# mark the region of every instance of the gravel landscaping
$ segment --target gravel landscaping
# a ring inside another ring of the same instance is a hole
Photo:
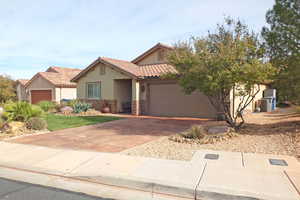
[[[238,136],[232,138],[228,140],[220,141],[213,144],[190,144],[180,143],[169,140],[169,137],[164,137],[154,141],[121,152],[122,154],[169,159],[184,160],[190,160],[196,150],[203,149],[244,152],[261,153],[274,154],[289,155],[294,156],[300,159],[300,114],[295,113],[294,108],[288,108],[284,109],[279,109],[272,113],[258,113],[248,114],[246,117],[247,123]],[[205,123],[220,124],[220,122],[207,122]]]

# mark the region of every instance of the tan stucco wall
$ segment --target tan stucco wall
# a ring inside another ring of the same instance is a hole
[[[139,65],[154,64],[165,63],[167,61],[165,56],[164,59],[160,60],[158,58],[158,51],[160,51],[160,49],[157,50],[147,56],[142,60],[137,63]],[[165,55],[167,54],[167,50],[165,49],[164,48],[165,54]]]
[[[114,79],[131,79],[131,78],[115,70],[108,66],[106,66],[105,74],[104,75],[100,75],[100,66],[104,64],[99,63],[93,70],[92,70],[87,73],[87,74],[80,78],[77,84],[77,98],[82,99],[86,99],[86,83],[91,82],[96,82],[100,81],[101,83],[101,98],[107,100],[115,100],[114,85]]]
[[[117,112],[123,112],[122,105],[122,103],[129,102],[131,102],[132,95],[131,90],[132,92],[132,87],[131,83],[132,83],[130,79],[128,80],[121,80],[119,79],[114,81],[114,94],[115,98],[117,101]]]
[[[255,108],[255,102],[259,100],[263,97],[263,91],[268,88],[267,87],[266,85],[259,85],[259,88],[256,84],[254,91],[255,92],[257,92],[259,90],[258,94],[257,94],[252,102],[245,108],[245,112],[254,112]],[[231,110],[234,112],[236,112],[237,109],[240,102],[241,102],[241,98],[240,97],[233,94],[233,90],[231,90],[230,97],[231,106]]]
[[[76,99],[77,97],[77,89],[75,88],[55,88],[55,98],[56,96],[55,100],[58,102],[59,102],[63,99]]]
[[[17,96],[19,101],[27,101],[28,99],[26,92],[26,90],[24,86],[20,84],[18,84],[17,87]]]
[[[40,77],[35,78],[27,87],[27,91],[29,92],[29,96],[28,98],[30,102],[31,100],[31,92],[29,91],[34,90],[51,90],[52,92],[52,101],[56,101],[55,88],[55,86],[46,80]]]

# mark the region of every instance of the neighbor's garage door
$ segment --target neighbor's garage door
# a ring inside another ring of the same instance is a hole
[[[41,101],[51,101],[52,99],[52,91],[50,90],[32,90],[31,93],[31,103],[34,104],[35,104]]]
[[[149,84],[149,94],[148,98],[149,102],[149,115],[166,116],[176,116],[199,117],[206,117],[210,118],[215,117],[215,113],[214,109],[209,102],[208,98],[204,95],[198,92],[195,92],[190,95],[186,95],[182,90],[178,84],[169,83],[165,84]]]

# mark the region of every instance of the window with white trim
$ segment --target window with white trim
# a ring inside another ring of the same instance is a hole
[[[86,87],[87,91],[87,98],[90,99],[100,99],[101,97],[101,87],[100,82],[90,82],[92,83],[87,83]]]

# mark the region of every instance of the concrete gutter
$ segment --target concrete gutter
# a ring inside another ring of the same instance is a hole
[[[300,196],[297,190],[299,178],[296,172],[300,172],[300,167],[299,163],[295,158],[286,156],[210,151],[200,151],[196,152],[192,160],[188,161],[167,160],[150,158],[128,156],[124,155],[108,153],[55,149],[30,145],[26,145],[0,142],[0,166],[7,171],[12,170],[17,170],[26,173],[49,177],[57,181],[52,187],[67,187],[63,184],[59,184],[63,180],[67,180],[70,185],[80,182],[80,184],[95,185],[103,187],[116,187],[123,191],[133,191],[147,195],[152,199],[156,198],[171,199],[232,200],[232,199],[243,200],[263,199],[266,200],[298,200]],[[283,159],[287,162],[288,166],[270,165],[269,158],[278,159]],[[9,178],[14,178],[13,173],[5,174],[5,171],[0,170],[0,177]],[[207,154],[219,155],[217,160],[206,158]],[[44,181],[39,179],[30,181],[38,184],[49,183],[49,181]],[[82,188],[74,187],[74,191],[82,191]],[[89,194],[90,189],[84,187],[87,191],[83,193]],[[24,179],[30,179],[30,176]]]

